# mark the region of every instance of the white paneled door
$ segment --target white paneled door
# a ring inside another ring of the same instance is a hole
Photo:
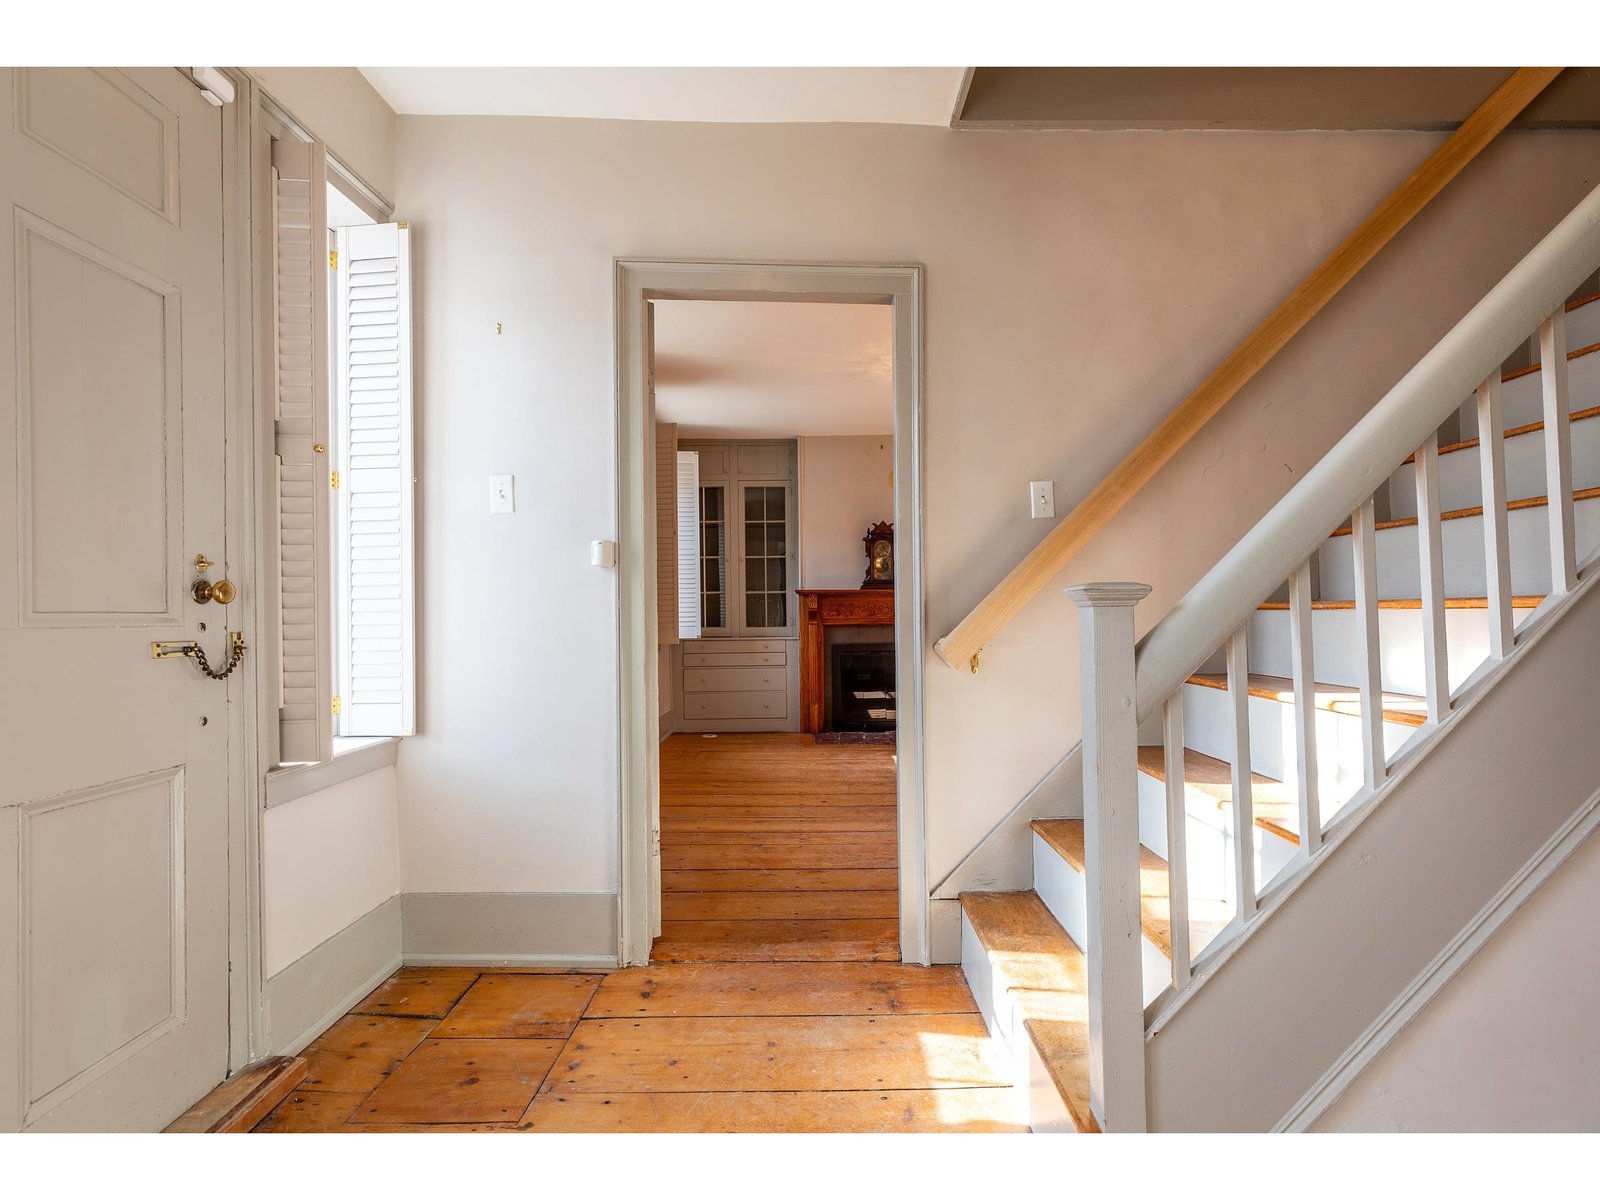
[[[215,561],[210,580],[232,573],[224,538],[221,116],[177,69],[36,69],[0,70],[0,426],[6,449],[0,456],[0,1129],[158,1130],[224,1076],[228,1040],[227,697],[230,685],[203,678],[190,659],[152,660],[151,641],[196,639],[215,661],[225,661],[230,609],[191,598],[197,554]]]

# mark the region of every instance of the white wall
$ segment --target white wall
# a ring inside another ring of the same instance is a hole
[[[395,187],[396,114],[358,70],[350,67],[248,67],[270,96],[329,147],[334,154],[379,194],[392,201]]]
[[[417,236],[420,349],[421,730],[399,757],[407,890],[598,891],[618,884],[616,575],[588,566],[588,541],[617,531],[612,286],[615,256],[924,263],[927,270],[925,427],[927,836],[930,884],[937,881],[1078,739],[1075,615],[1052,584],[987,651],[978,677],[943,666],[930,648],[1047,530],[1027,516],[1027,481],[1052,478],[1064,514],[1310,269],[1439,143],[1436,134],[974,133],[878,126],[713,126],[510,118],[400,118],[397,201]],[[1600,135],[1516,133],[1488,153],[1070,565],[1056,584],[1099,578],[1147,580],[1156,588],[1138,615],[1146,628],[1590,187]],[[484,477],[518,473],[518,514],[491,518],[484,509]]]
[[[859,588],[865,574],[866,560],[863,538],[872,523],[894,520],[892,475],[893,465],[893,439],[886,436],[812,437],[800,438],[798,496],[801,556],[800,565],[801,586],[809,588]]]
[[[1600,943],[1594,934],[1595,902],[1600,895],[1600,835],[1591,835],[1423,1011],[1386,1047],[1315,1126],[1318,1131],[1513,1132],[1600,1131]]]
[[[399,892],[400,880],[399,847],[395,767],[387,766],[269,809],[264,814],[262,857],[264,972],[268,979]]]

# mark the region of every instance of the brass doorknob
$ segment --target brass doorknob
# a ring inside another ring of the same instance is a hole
[[[195,601],[202,604],[213,601],[221,605],[227,605],[237,597],[237,587],[225,578],[213,583],[201,578],[196,580],[192,586],[192,594]]]

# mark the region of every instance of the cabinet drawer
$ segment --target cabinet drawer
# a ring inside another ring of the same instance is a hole
[[[684,689],[686,693],[743,691],[781,691],[786,689],[787,675],[785,668],[780,666],[773,668],[749,667],[715,667],[700,669],[689,669],[684,672]]]
[[[784,667],[787,663],[786,651],[780,650],[761,652],[752,651],[718,653],[686,650],[682,656],[685,668],[710,667]]]
[[[784,719],[787,715],[787,693],[783,691],[768,692],[713,692],[691,693],[685,695],[685,716],[690,719]]]

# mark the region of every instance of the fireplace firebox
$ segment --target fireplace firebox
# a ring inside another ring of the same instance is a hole
[[[892,643],[842,643],[831,646],[832,729],[837,732],[892,732],[895,728],[895,662],[894,647]]]

